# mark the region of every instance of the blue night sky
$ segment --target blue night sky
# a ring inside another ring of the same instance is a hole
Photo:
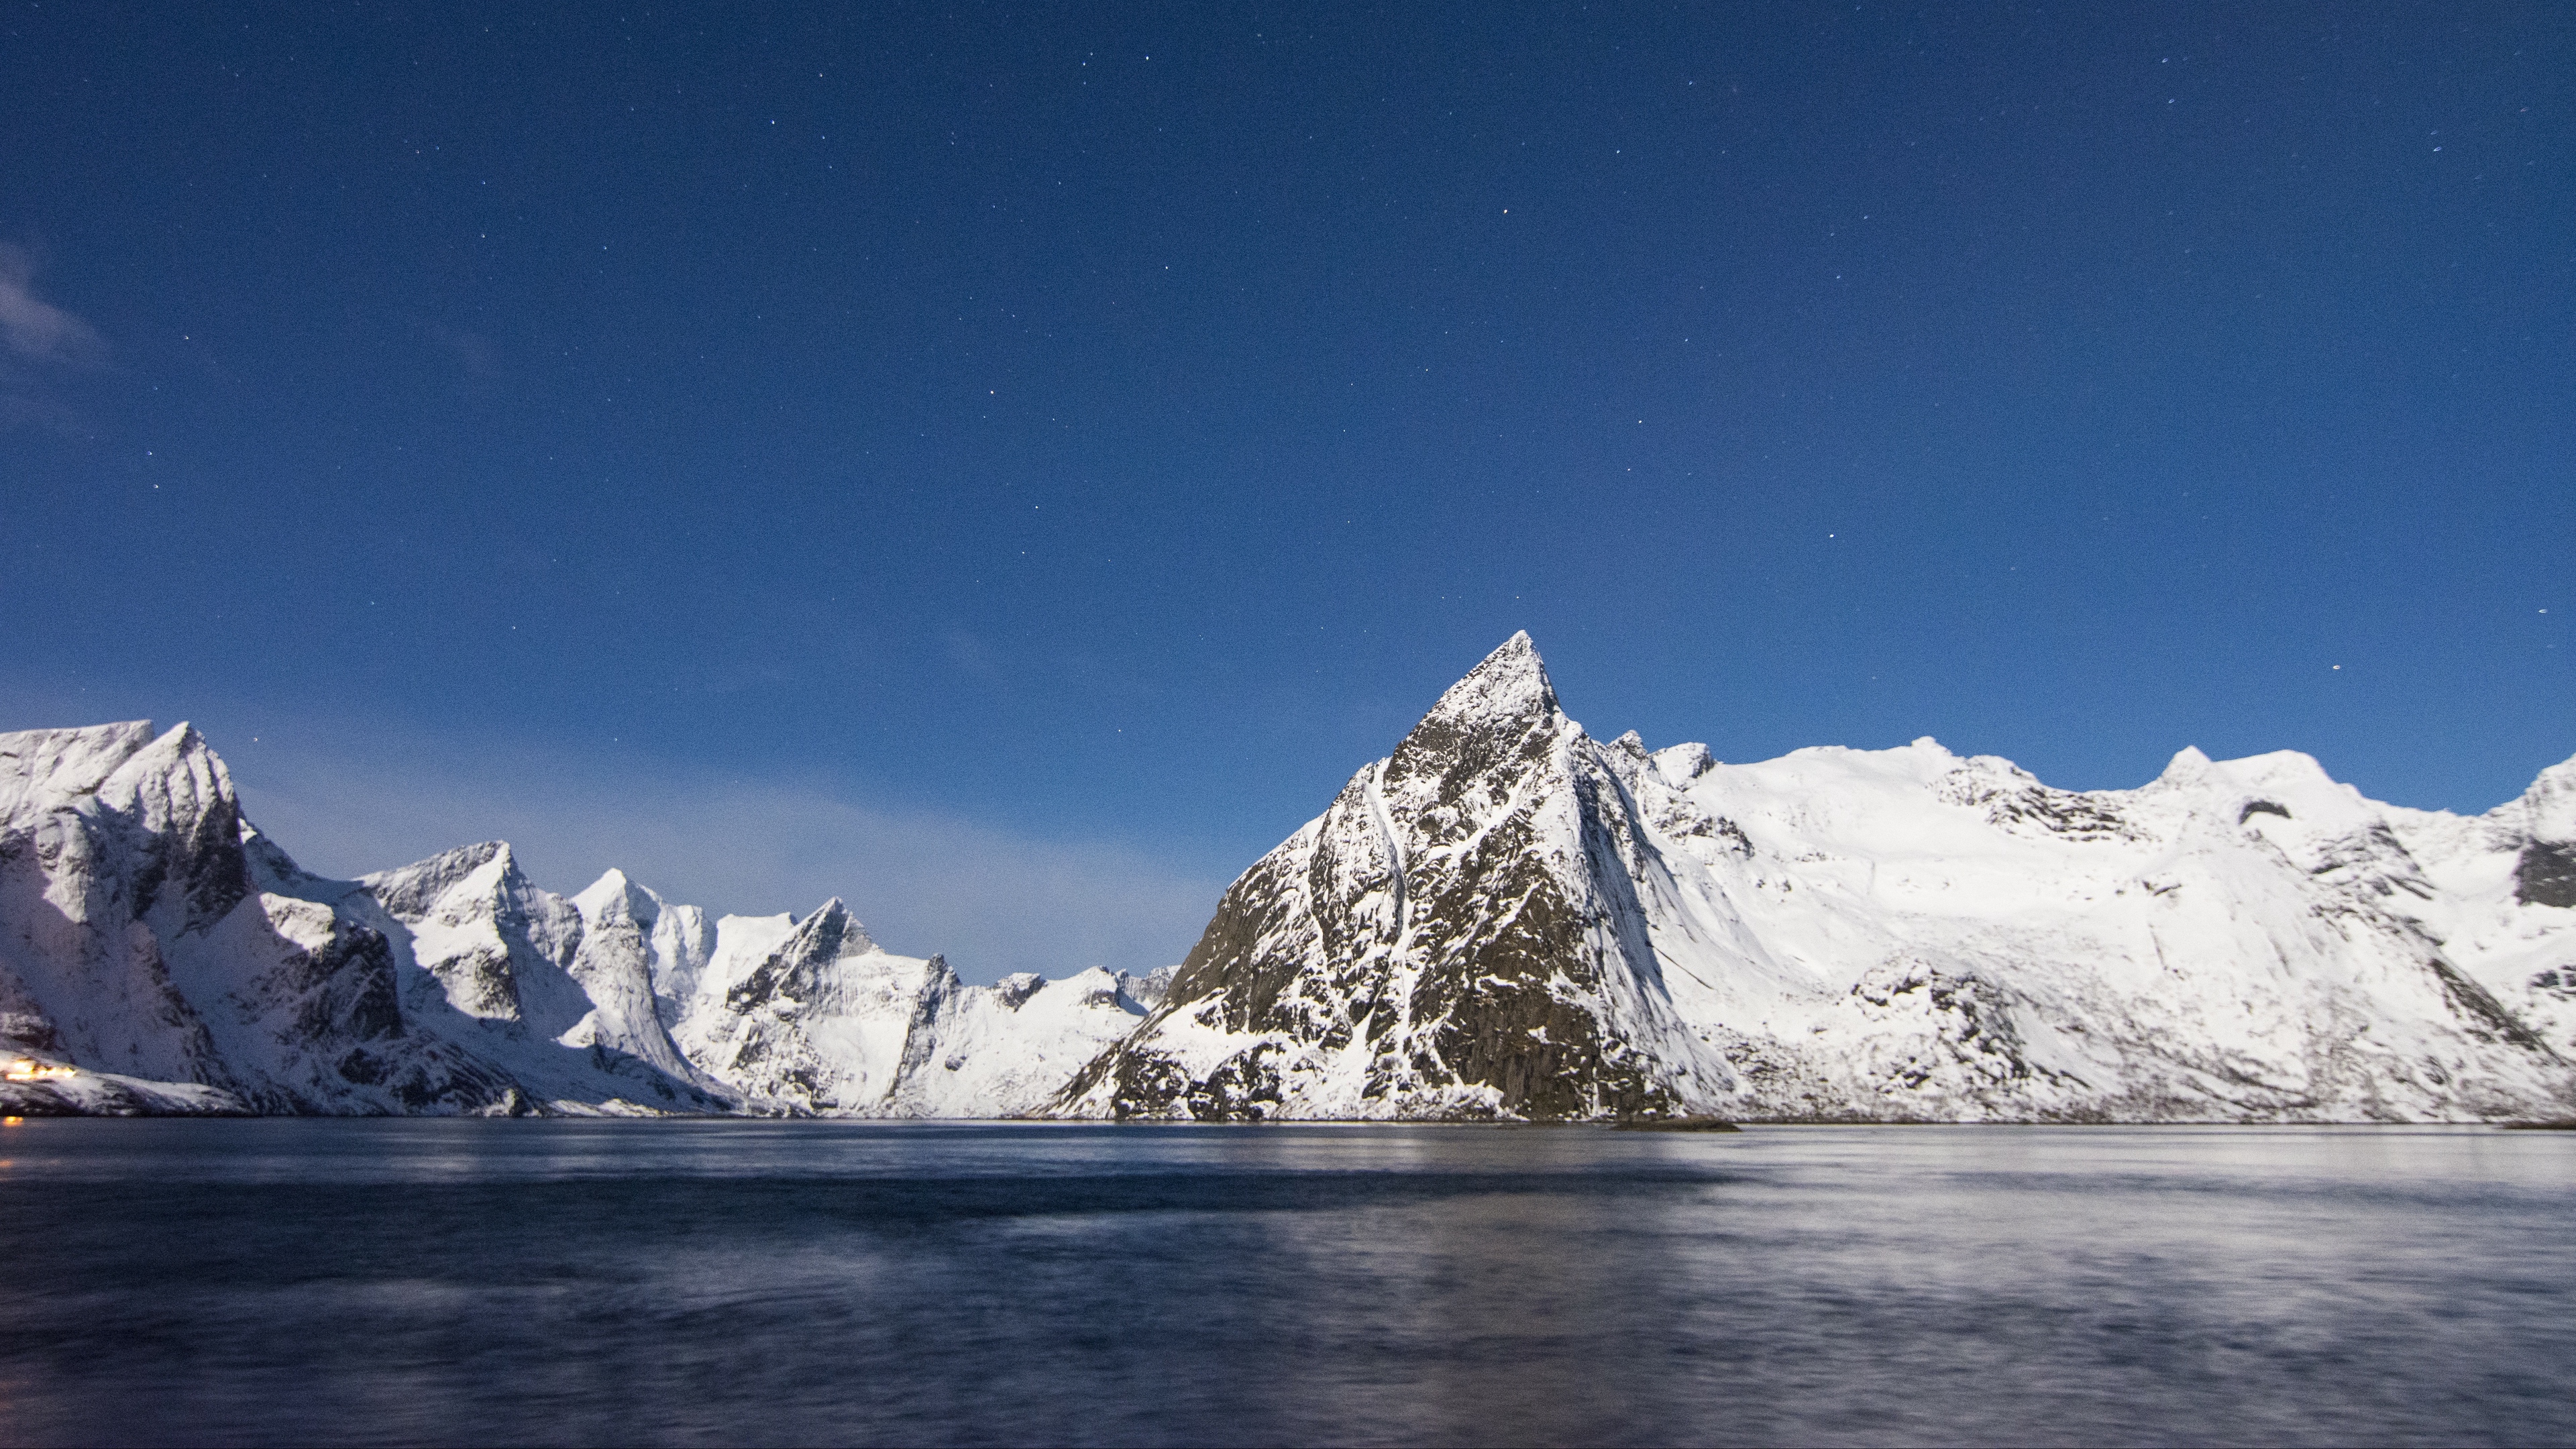
[[[506,834],[542,884],[569,891],[609,864],[718,910],[805,910],[837,891],[897,950],[948,952],[965,976],[1178,960],[1227,879],[1305,819],[1505,635],[1529,628],[1578,720],[1736,759],[1932,736],[2078,789],[2142,784],[2185,744],[2222,756],[2297,747],[2378,799],[2483,811],[2576,744],[2576,11],[2560,4],[798,7],[158,6],[19,2],[0,33],[0,727],[193,718],[228,758],[255,815],[312,867],[347,874]]]

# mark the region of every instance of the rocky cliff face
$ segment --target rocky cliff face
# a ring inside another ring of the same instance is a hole
[[[2550,771],[2526,798],[2476,821],[2375,805],[2294,753],[2220,764],[2186,750],[2160,780],[2136,791],[2057,792],[1999,758],[1959,759],[1928,739],[1891,751],[1807,750],[1762,765],[1724,766],[1697,745],[1650,753],[1633,735],[1601,744],[1564,716],[1527,637],[1518,635],[1445,696],[1388,759],[1359,772],[1328,810],[1236,881],[1160,1009],[1068,1085],[1056,1109],[1071,1115],[1221,1118],[1725,1115],[1872,1120],[2418,1120],[2563,1113],[2570,1102],[2576,915],[2549,897],[2569,765]]]
[[[1893,750],[1807,749],[1762,764],[1722,764],[1703,746],[1595,740],[1566,715],[1527,636],[1516,636],[1443,696],[1389,757],[1357,772],[1325,811],[1237,879],[1178,971],[964,985],[942,960],[886,952],[837,899],[807,916],[706,918],[612,872],[569,898],[536,887],[497,841],[349,882],[311,876],[244,819],[223,763],[192,729],[130,724],[0,735],[0,1068],[0,1110],[122,1112],[731,1111],[933,1117],[1596,1119],[1701,1115],[1858,1120],[2438,1120],[2569,1115],[2576,1101],[2576,760],[2545,771],[2524,796],[2476,818],[2378,805],[2294,752],[2217,763],[2190,749],[2138,790],[2062,792],[1996,757],[1960,758],[1927,738]]]
[[[1230,888],[1163,1005],[1131,1040],[1093,1064],[1066,1091],[1066,1109],[1122,1116],[1571,1117],[1684,1114],[1730,1100],[1734,1073],[1680,1020],[1657,957],[1641,895],[1668,889],[1625,789],[1560,706],[1528,637],[1519,634],[1446,694],[1390,757],[1357,773],[1322,817],[1265,857]]]
[[[826,1111],[882,1115],[1005,1116],[1042,1104],[1075,1066],[1142,1016],[1148,983],[1095,971],[1064,981],[965,987],[944,965],[877,950],[837,900],[806,918],[707,918],[610,872],[576,897],[560,897],[529,882],[505,842],[481,843],[352,882],[313,877],[244,820],[223,761],[186,725],[161,734],[140,723],[0,736],[0,1056],[26,1063],[25,1080],[0,1080],[0,1111],[160,1112]]]
[[[990,1117],[1019,1114],[1042,1104],[1081,1063],[1132,1028],[1158,984],[1095,969],[1058,982],[1021,974],[991,987],[967,987],[941,957],[909,958],[882,950],[837,898],[794,927],[780,945],[755,959],[747,952],[720,969],[676,1034],[690,1056],[755,1102],[798,1112],[904,1117]]]
[[[186,725],[160,735],[140,723],[0,736],[0,1043],[125,1081],[106,1098],[158,1104],[153,1082],[207,1089],[170,1096],[189,1107],[289,1112],[459,1110],[482,1105],[510,1085],[504,1073],[435,1037],[406,1030],[398,1000],[402,951],[381,929],[336,907],[344,888],[311,880],[242,819],[228,773],[200,736]],[[45,1090],[78,1101],[88,1089],[73,1081]],[[21,1091],[7,1105],[32,1111],[46,1103]]]

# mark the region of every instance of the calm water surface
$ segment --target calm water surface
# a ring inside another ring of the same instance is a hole
[[[24,1120],[0,1132],[0,1442],[928,1442],[2576,1442],[2576,1134],[2461,1130],[1757,1128],[1732,1137],[1467,1127],[1084,1127],[725,1122]]]

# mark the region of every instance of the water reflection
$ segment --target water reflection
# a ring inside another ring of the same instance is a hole
[[[1467,1442],[2279,1441],[2567,1442],[2576,1391],[2576,1139],[2478,1130],[1761,1129],[1715,1138],[1569,1129],[963,1127],[809,1123],[41,1122],[8,1127],[0,1152],[0,1228],[9,1312],[0,1322],[0,1441]]]

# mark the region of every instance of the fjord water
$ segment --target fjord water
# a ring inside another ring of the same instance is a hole
[[[2128,1129],[1756,1127],[1739,1134],[1622,1133],[1593,1127],[1215,1127],[312,1119],[232,1121],[22,1120],[0,1131],[0,1442],[69,1442],[2221,1442],[2567,1443],[2576,1431],[2576,1134],[2479,1129]]]

